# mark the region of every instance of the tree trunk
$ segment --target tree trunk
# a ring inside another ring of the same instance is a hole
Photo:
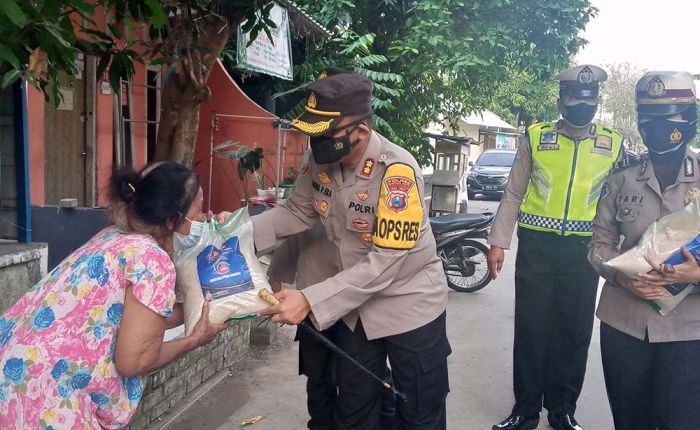
[[[198,22],[199,33],[196,38],[187,33],[184,25],[175,25],[168,42],[172,50],[172,58],[180,58],[172,71],[164,75],[161,94],[161,113],[156,145],[155,156],[156,161],[167,160],[176,161],[190,167],[192,166],[195,145],[198,132],[200,103],[209,99],[211,93],[207,85],[207,81],[213,66],[226,45],[230,32],[231,22],[225,23],[219,16],[209,15]],[[183,50],[180,46],[190,38],[189,49]],[[181,52],[174,52],[177,46]]]

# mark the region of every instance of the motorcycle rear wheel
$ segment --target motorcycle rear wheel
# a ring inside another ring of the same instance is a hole
[[[445,250],[445,255],[448,261],[453,263],[448,265],[445,269],[448,285],[452,289],[459,292],[475,292],[485,287],[492,279],[487,266],[488,247],[482,243],[474,240],[464,239],[454,244],[449,246]],[[464,259],[469,261],[465,264]]]

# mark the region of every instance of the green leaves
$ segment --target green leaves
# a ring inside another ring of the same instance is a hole
[[[0,89],[4,89],[10,86],[11,85],[21,77],[21,73],[19,70],[13,69],[8,71],[7,71],[3,77],[1,82],[0,85]]]
[[[27,23],[27,17],[15,0],[2,0],[0,3],[0,11],[7,16],[10,20],[15,26],[20,28],[24,27]]]
[[[579,34],[596,12],[588,0],[481,0],[477,1],[455,0],[370,1],[348,0],[297,0],[299,4],[329,28],[337,27],[344,30],[336,39],[343,39],[343,33],[372,34],[371,54],[385,57],[388,62],[378,62],[364,50],[367,41],[357,37],[352,44],[334,41],[311,53],[306,61],[321,63],[322,58],[345,65],[352,59],[352,68],[373,80],[378,98],[388,103],[377,103],[377,107],[385,107],[376,123],[390,138],[413,152],[422,164],[430,163],[430,147],[421,132],[432,122],[448,122],[474,111],[492,107],[515,121],[516,114],[534,117],[557,115],[551,101],[550,76],[565,67],[584,41]],[[517,76],[521,89],[508,86],[512,72],[526,72],[528,76]],[[380,74],[387,72],[402,77],[400,83]],[[400,89],[400,97],[380,86],[385,84],[391,89]],[[338,44],[344,58],[338,56]],[[536,90],[542,90],[542,96],[536,95]]]

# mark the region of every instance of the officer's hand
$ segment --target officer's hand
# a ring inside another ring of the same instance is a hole
[[[279,322],[292,325],[296,325],[302,322],[308,315],[311,311],[310,305],[305,297],[300,291],[292,289],[285,289],[273,295],[281,302],[278,304],[267,308],[259,312],[257,316],[268,315],[273,315],[271,322]]]
[[[223,223],[230,214],[231,216],[231,212],[226,211],[222,211],[214,216],[214,219],[219,223]]]
[[[277,293],[281,291],[282,289],[282,285],[280,281],[271,279],[270,278],[269,283],[270,285],[273,293]]]
[[[502,269],[505,257],[504,249],[493,245],[491,245],[489,253],[487,258],[487,262],[488,268],[492,278],[496,279],[498,274]]]
[[[662,298],[671,294],[664,287],[651,284],[644,280],[635,280],[628,277],[621,272],[617,272],[614,278],[614,283],[627,289],[639,297],[645,300],[653,300]]]
[[[682,247],[682,252],[685,258],[685,262],[675,265],[666,265],[662,263],[657,264],[645,257],[654,270],[648,273],[640,273],[639,277],[650,284],[660,286],[675,284],[697,283],[700,279],[700,267],[692,254],[688,251],[686,247]]]

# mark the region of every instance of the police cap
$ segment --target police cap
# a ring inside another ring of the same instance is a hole
[[[637,112],[642,115],[661,116],[671,115],[684,112],[687,108],[696,106],[696,90],[692,75],[687,72],[677,71],[652,71],[645,74],[637,83],[635,92],[636,94]]]
[[[291,126],[310,136],[318,136],[327,132],[336,126],[344,116],[355,115],[368,115],[372,113],[371,105],[373,85],[371,81],[365,77],[356,73],[340,69],[332,68],[323,72],[319,78],[307,87],[307,100],[304,113],[291,122]]]
[[[560,97],[587,98],[594,97],[598,97],[600,83],[606,81],[608,76],[605,70],[597,66],[591,65],[581,65],[563,71],[556,76],[555,80],[560,82]]]

